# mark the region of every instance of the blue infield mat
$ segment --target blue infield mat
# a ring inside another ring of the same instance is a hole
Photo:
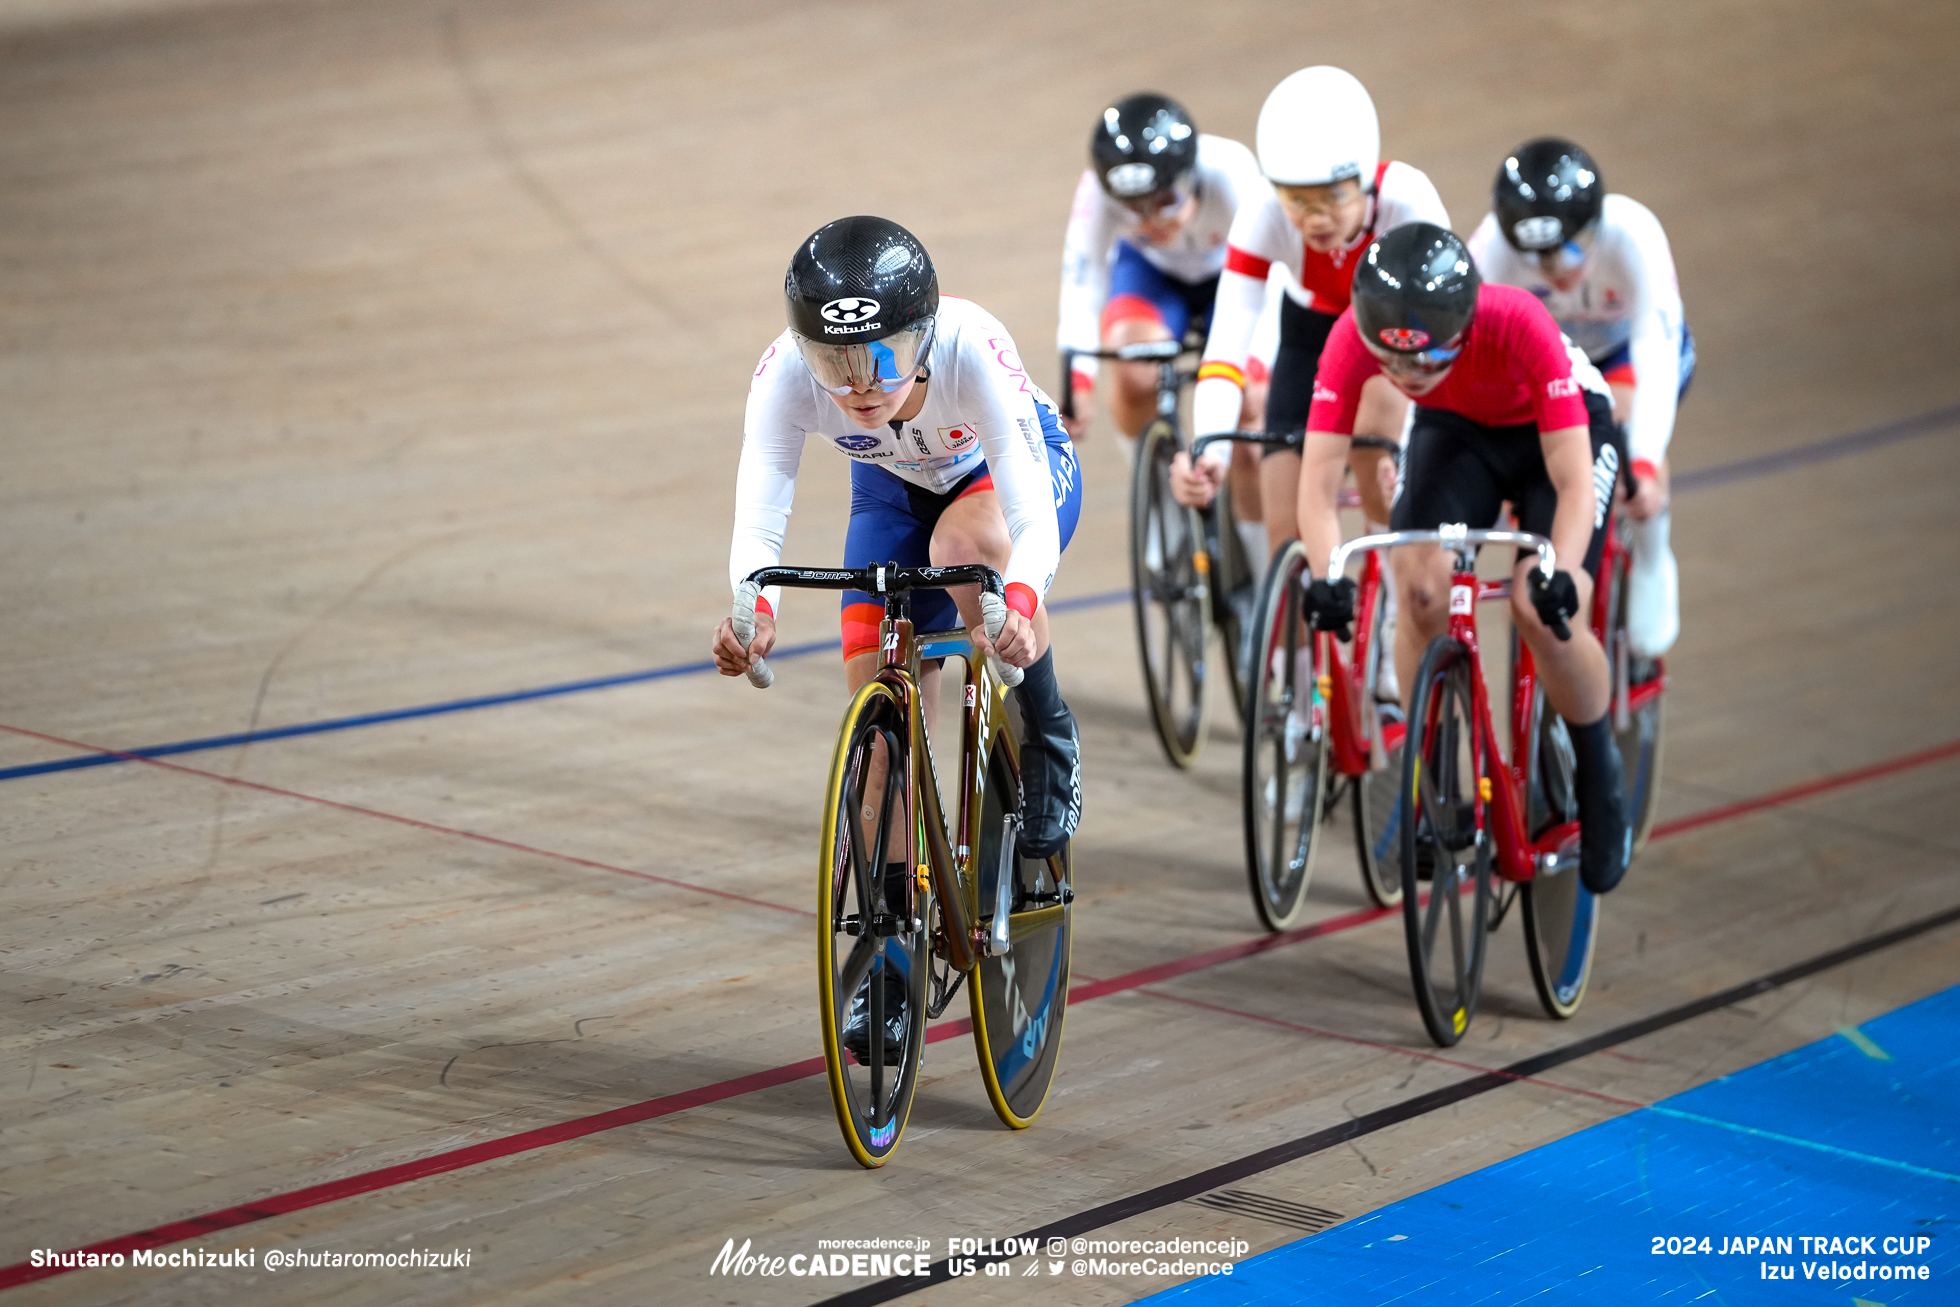
[[[1234,1304],[1738,1304],[1960,1304],[1960,986],[1873,1021],[1328,1230],[1144,1301],[1194,1307]]]

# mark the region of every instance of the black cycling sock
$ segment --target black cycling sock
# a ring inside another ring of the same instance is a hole
[[[1617,885],[1626,872],[1631,839],[1625,805],[1623,764],[1611,730],[1610,714],[1583,726],[1566,725],[1574,748],[1581,823],[1581,874],[1586,887],[1595,893],[1606,893]]]
[[[1567,730],[1573,746],[1578,780],[1581,788],[1610,781],[1616,788],[1621,785],[1622,769],[1618,748],[1613,736],[1609,712],[1594,722],[1581,726],[1567,721]]]
[[[1056,737],[1067,738],[1071,719],[1068,708],[1062,698],[1053,665],[1052,648],[1023,670],[1024,678],[1019,688],[1028,732],[1032,736],[1043,738]]]

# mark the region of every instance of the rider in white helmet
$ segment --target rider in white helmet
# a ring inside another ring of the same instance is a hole
[[[1288,272],[1264,429],[1276,435],[1303,435],[1320,352],[1337,317],[1347,306],[1357,258],[1374,238],[1409,221],[1428,221],[1447,228],[1448,214],[1427,175],[1407,164],[1381,160],[1378,122],[1373,102],[1359,81],[1343,69],[1322,65],[1297,70],[1273,88],[1260,112],[1256,133],[1256,156],[1271,190],[1259,203],[1242,204],[1232,225],[1209,338],[1194,397],[1194,432],[1206,434],[1238,427],[1248,349],[1267,294],[1268,274],[1276,263]],[[1297,447],[1269,452],[1261,467],[1262,496],[1271,546],[1296,535],[1300,455]],[[1370,382],[1363,395],[1355,432],[1400,440],[1409,401],[1384,380]],[[1185,504],[1208,505],[1224,474],[1229,446],[1212,445],[1195,468],[1181,454],[1173,472],[1173,491]],[[1352,456],[1367,516],[1372,523],[1386,523],[1394,470],[1379,451],[1362,450]]]

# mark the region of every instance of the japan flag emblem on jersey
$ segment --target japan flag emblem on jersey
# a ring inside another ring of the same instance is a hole
[[[970,445],[976,438],[976,432],[970,426],[962,424],[951,427],[938,429],[945,447],[950,450],[961,450]]]
[[[1390,348],[1405,351],[1420,350],[1429,344],[1431,337],[1428,333],[1419,329],[1401,328],[1384,328],[1378,332],[1379,339]]]

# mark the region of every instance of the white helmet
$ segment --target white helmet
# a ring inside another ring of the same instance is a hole
[[[1376,111],[1365,87],[1350,73],[1326,64],[1298,70],[1281,81],[1266,98],[1258,119],[1256,134],[1257,159],[1268,181],[1280,185],[1323,185],[1354,177],[1366,188],[1372,185],[1379,157],[1380,139]]]

